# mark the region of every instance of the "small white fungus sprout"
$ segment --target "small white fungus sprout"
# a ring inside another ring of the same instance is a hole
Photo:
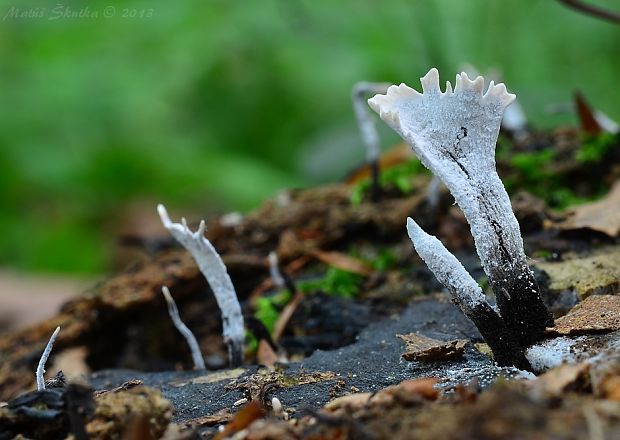
[[[203,370],[206,369],[205,363],[198,343],[196,338],[192,332],[181,319],[175,302],[167,286],[162,286],[162,292],[167,304],[169,314],[175,326],[186,340],[189,345],[194,364],[195,369]]]
[[[279,261],[276,251],[271,251],[268,256],[270,276],[275,286],[279,289],[286,289],[286,282],[280,270],[279,265]]]
[[[37,390],[41,391],[45,390],[45,381],[44,377],[45,371],[45,365],[50,355],[55,341],[60,331],[60,326],[58,326],[53,333],[48,342],[42,354],[38,364],[36,372]]]
[[[243,359],[244,322],[240,305],[231,279],[221,258],[213,246],[204,235],[206,228],[204,220],[200,224],[197,232],[192,232],[188,227],[184,217],[181,224],[172,222],[164,206],[159,204],[157,209],[164,226],[173,236],[182,245],[188,250],[196,262],[200,270],[210,285],[222,314],[224,341],[228,344],[229,357],[231,365],[236,366],[241,364]]]
[[[370,94],[386,93],[390,84],[386,83],[377,83],[362,81],[355,84],[352,90],[352,102],[362,140],[366,148],[367,161],[370,163],[377,161],[380,153],[380,144],[378,135],[375,124],[375,118],[368,109],[367,102],[364,96]]]
[[[447,286],[456,302],[468,317],[476,307],[486,302],[484,294],[477,282],[470,275],[454,255],[448,251],[442,243],[435,237],[426,233],[419,226],[412,218],[407,218],[407,228],[408,234],[416,250],[419,255],[436,277],[443,285]]]

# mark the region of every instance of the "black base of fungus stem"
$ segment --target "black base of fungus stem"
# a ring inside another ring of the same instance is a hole
[[[484,303],[477,306],[467,314],[479,331],[493,352],[494,360],[501,366],[514,366],[520,369],[531,371],[531,366],[525,356],[524,351],[514,339],[506,327],[502,319],[488,304]]]
[[[228,343],[228,350],[230,366],[234,368],[242,365],[244,357],[244,353],[241,349],[243,345],[231,343]]]
[[[553,326],[553,319],[542,300],[539,291],[539,287],[532,272],[525,266],[518,274],[502,275],[501,283],[491,279],[491,285],[494,292],[501,315],[506,327],[517,343],[524,348],[541,340],[544,336],[545,328]]]

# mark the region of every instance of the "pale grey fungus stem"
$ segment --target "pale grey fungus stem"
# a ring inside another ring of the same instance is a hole
[[[375,203],[379,200],[381,191],[379,162],[380,152],[380,143],[374,117],[369,110],[365,98],[366,94],[386,93],[389,84],[383,83],[358,82],[354,86],[352,90],[352,100],[354,110],[363,142],[366,148],[366,161],[371,173],[371,198]]]
[[[268,256],[270,276],[274,284],[278,289],[282,289],[286,288],[285,280],[280,270],[279,266],[278,257],[276,252],[272,251]]]
[[[42,354],[37,367],[36,374],[37,390],[41,391],[45,390],[45,381],[44,377],[45,371],[45,365],[50,355],[55,341],[60,331],[60,326],[58,326],[53,333],[46,346]]]
[[[410,145],[423,164],[444,182],[460,207],[470,225],[478,254],[495,293],[503,321],[520,346],[525,347],[541,338],[546,326],[551,324],[552,320],[542,301],[532,272],[527,265],[518,223],[512,211],[509,198],[495,169],[495,148],[504,109],[515,99],[515,95],[508,93],[504,84],[489,83],[488,91],[483,95],[484,80],[481,76],[472,81],[464,72],[456,76],[456,85],[453,92],[451,84],[447,82],[445,92],[440,91],[438,69],[432,69],[421,79],[423,94],[403,84],[390,87],[385,95],[377,95],[369,100],[370,107]]]
[[[202,370],[206,369],[205,363],[197,340],[193,333],[185,324],[180,317],[180,315],[176,304],[167,286],[162,286],[162,292],[166,301],[169,315],[178,331],[179,331],[186,340],[190,349],[195,369]]]
[[[436,176],[434,174],[428,187],[426,196],[430,212],[435,216],[439,209],[441,185],[441,180]]]
[[[363,81],[355,84],[352,90],[352,99],[354,111],[364,146],[366,147],[366,158],[369,163],[378,160],[380,153],[380,142],[375,123],[375,120],[368,108],[365,95],[372,94],[386,93],[390,84],[386,83],[376,83]]]
[[[233,285],[225,265],[213,246],[204,235],[206,228],[204,219],[196,232],[192,232],[188,227],[183,217],[182,224],[172,222],[164,206],[160,203],[157,209],[164,226],[172,235],[180,243],[189,251],[209,284],[222,314],[224,339],[228,346],[230,364],[236,366],[241,364],[243,360],[244,322],[240,305]]]

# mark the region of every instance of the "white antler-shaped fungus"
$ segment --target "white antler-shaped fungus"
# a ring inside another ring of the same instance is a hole
[[[157,208],[164,227],[172,234],[174,238],[186,248],[193,257],[202,273],[210,285],[222,314],[224,339],[228,346],[230,362],[233,366],[241,365],[243,358],[244,322],[240,305],[233,285],[225,265],[217,252],[210,242],[204,236],[206,228],[204,219],[195,233],[188,228],[185,218],[182,218],[182,224],[172,222],[164,206],[160,203]]]
[[[527,265],[518,223],[512,211],[509,198],[495,168],[495,147],[504,109],[514,100],[515,95],[508,93],[504,84],[490,83],[487,92],[483,94],[484,79],[479,76],[472,82],[465,73],[457,75],[455,90],[448,81],[445,92],[440,91],[438,70],[433,68],[421,79],[423,94],[403,84],[390,87],[385,95],[377,95],[368,101],[371,108],[410,145],[423,164],[445,183],[469,222],[478,254],[496,295],[502,318],[508,330],[521,347],[540,339],[546,325],[553,323],[540,297],[538,286],[531,271]]]

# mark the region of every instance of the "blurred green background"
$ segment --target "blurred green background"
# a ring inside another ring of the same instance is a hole
[[[308,185],[337,179],[364,159],[350,103],[351,85],[360,80],[406,82],[418,88],[418,78],[436,65],[445,79],[453,80],[459,64],[468,61],[483,71],[492,67],[500,69],[510,91],[517,93],[534,126],[548,127],[572,121],[572,116],[551,116],[544,110],[550,104],[570,102],[572,91],[579,88],[594,105],[618,121],[620,114],[617,90],[620,67],[620,27],[568,10],[554,0],[281,0],[59,1],[0,1],[0,266],[36,271],[94,274],[110,269],[118,227],[128,206],[141,201],[154,219],[156,201],[166,202],[176,212],[208,213],[250,209],[281,188]],[[397,139],[384,128],[381,135],[386,148]],[[598,0],[593,3],[617,9],[619,2]],[[90,17],[69,16],[88,6]],[[29,10],[35,17],[22,17]]]

